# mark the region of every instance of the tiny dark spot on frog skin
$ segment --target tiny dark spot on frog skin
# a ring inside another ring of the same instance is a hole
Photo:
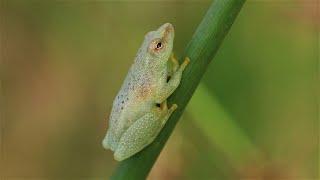
[[[121,107],[121,110],[123,110],[123,107]]]
[[[121,103],[123,104],[124,103],[123,99]]]
[[[126,98],[127,102],[129,99],[130,98]]]
[[[155,105],[158,107],[160,107],[160,104],[158,103]]]
[[[171,76],[169,76],[167,77],[167,81],[168,83],[171,78]]]

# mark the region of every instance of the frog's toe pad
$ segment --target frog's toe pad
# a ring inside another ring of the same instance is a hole
[[[182,70],[184,70],[186,66],[190,63],[190,58],[188,57],[186,57],[181,65]]]
[[[183,63],[186,65],[188,65],[190,62],[190,58],[188,57],[186,57]]]
[[[170,109],[172,111],[176,110],[178,107],[178,105],[177,104],[173,104]]]

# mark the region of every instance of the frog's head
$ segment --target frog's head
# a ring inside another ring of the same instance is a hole
[[[149,58],[146,58],[154,62],[148,62],[152,64],[164,65],[166,64],[169,58],[172,51],[173,46],[174,34],[174,29],[173,25],[169,23],[165,23],[155,31],[152,31],[148,33],[145,37],[145,41],[146,53]]]

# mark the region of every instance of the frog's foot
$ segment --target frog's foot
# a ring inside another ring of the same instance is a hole
[[[171,109],[168,109],[167,100],[163,101],[160,105],[160,108],[162,112],[165,112],[166,114],[170,113],[170,114],[176,110],[178,106],[176,105],[178,104],[174,104],[169,108]]]
[[[164,126],[164,125],[167,121],[173,112],[178,108],[177,104],[173,104],[167,111],[165,115],[163,116],[162,121],[162,126]]]

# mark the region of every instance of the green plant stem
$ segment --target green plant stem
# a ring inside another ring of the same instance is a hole
[[[180,85],[173,95],[169,99],[169,104],[176,103],[179,107],[172,115],[163,129],[153,143],[140,152],[128,159],[120,162],[111,179],[145,179],[149,173],[152,167],[174,128],[201,79],[208,65],[212,60],[223,40],[237,16],[245,1],[246,0],[215,0],[210,6],[205,16],[195,32],[184,53],[184,57],[188,57],[192,60],[185,71]]]

